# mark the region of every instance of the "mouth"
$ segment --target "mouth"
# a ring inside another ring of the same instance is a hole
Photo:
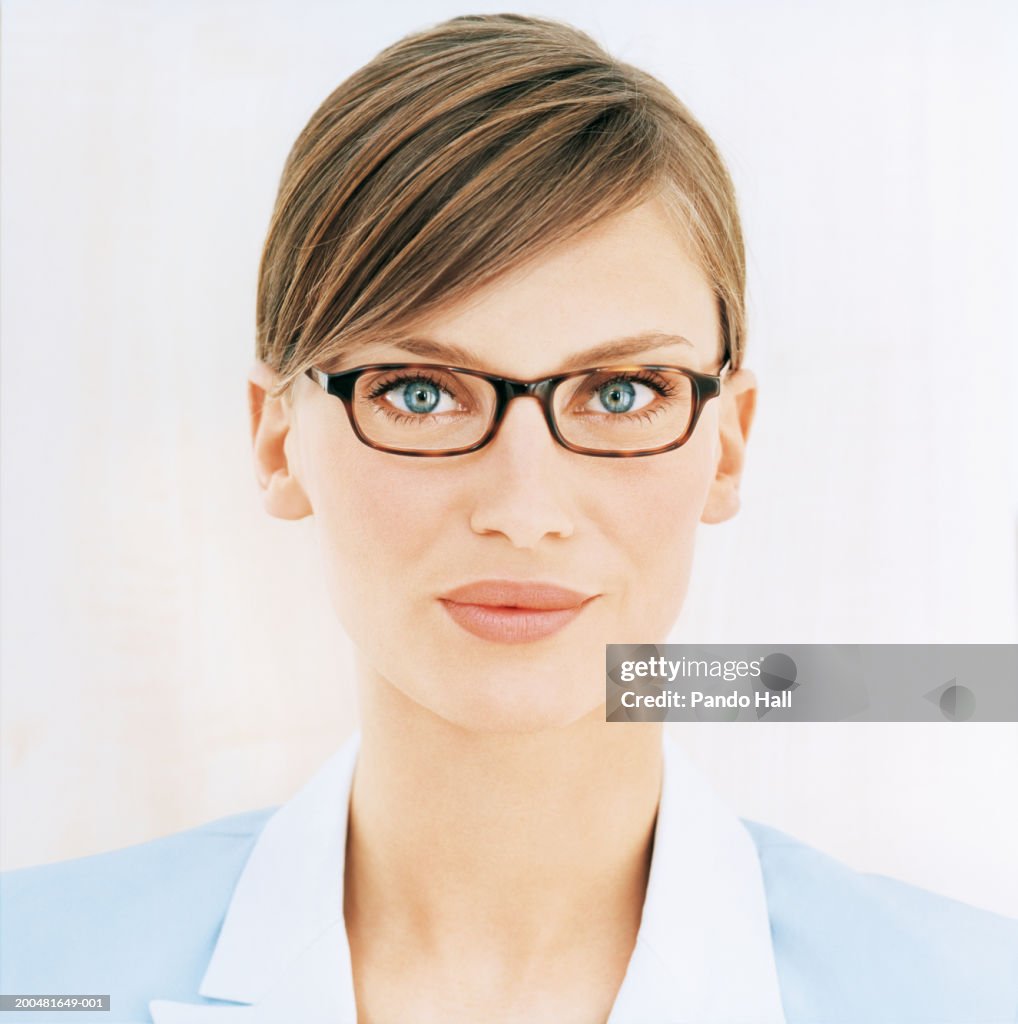
[[[490,580],[481,581],[457,588],[441,596],[439,600],[453,621],[469,633],[484,640],[509,644],[532,642],[554,634],[576,618],[597,595],[589,595],[548,583]]]

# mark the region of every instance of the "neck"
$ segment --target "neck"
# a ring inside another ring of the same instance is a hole
[[[576,939],[580,927],[590,928],[592,913],[607,928],[622,928],[635,939],[645,894],[662,771],[661,725],[605,723],[602,706],[569,726],[524,735],[468,732],[429,712],[377,675],[361,688],[362,738],[351,798],[346,877],[347,919],[389,923],[438,953],[495,935],[511,950],[528,949],[535,955]]]

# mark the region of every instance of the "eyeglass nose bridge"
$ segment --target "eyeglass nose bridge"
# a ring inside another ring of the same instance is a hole
[[[533,397],[537,399],[542,409],[546,424],[554,440],[563,447],[569,448],[559,431],[555,422],[552,405],[552,396],[556,385],[561,378],[555,377],[530,382],[511,379],[501,378],[496,389],[496,405],[492,424],[483,442],[485,445],[493,441],[501,426],[511,401],[520,397]]]

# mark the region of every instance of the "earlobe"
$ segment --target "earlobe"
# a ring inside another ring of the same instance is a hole
[[[745,451],[755,412],[757,391],[755,374],[746,369],[740,369],[725,380],[720,398],[721,407],[718,428],[718,454],[715,475],[710,487],[701,517],[703,523],[720,523],[732,518],[738,511],[740,504],[739,488],[745,459]]]
[[[256,479],[262,493],[264,507],[269,514],[278,518],[296,520],[312,514],[313,510],[297,475],[291,451],[294,447],[293,408],[283,397],[271,397],[270,393],[278,381],[276,374],[260,359],[250,371],[248,379],[248,400]]]

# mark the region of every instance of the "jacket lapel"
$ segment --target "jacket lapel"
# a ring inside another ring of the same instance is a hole
[[[761,866],[754,840],[737,815],[715,795],[710,784],[677,743],[666,736],[664,743],[664,771],[648,886],[636,946],[608,1024],[785,1024]]]
[[[154,1024],[276,1024],[290,1020],[304,1024],[357,1024],[352,989],[347,987],[349,967],[343,963],[342,954],[345,949],[345,930],[341,922],[331,926],[293,960],[255,1004],[247,1005],[195,1004],[155,999],[148,1005]]]
[[[636,945],[608,1024],[785,1024],[763,879],[755,842],[739,818],[724,804],[678,744],[666,737],[662,786],[648,886]],[[154,1024],[276,1024],[284,1020],[310,1024],[356,1024],[356,1007],[343,912],[343,878],[348,804],[359,742],[357,733],[266,824],[239,879],[198,995],[223,1002],[198,1004],[156,999],[149,1004]]]
[[[156,998],[148,1005],[155,1024],[275,1024],[289,1020],[307,1024],[355,1024],[356,1012],[349,952],[343,916],[343,883],[348,807],[360,735],[355,733],[286,804],[282,805],[265,824],[240,875],[210,961],[199,988],[199,996],[235,1004],[212,1003],[196,1004]]]

